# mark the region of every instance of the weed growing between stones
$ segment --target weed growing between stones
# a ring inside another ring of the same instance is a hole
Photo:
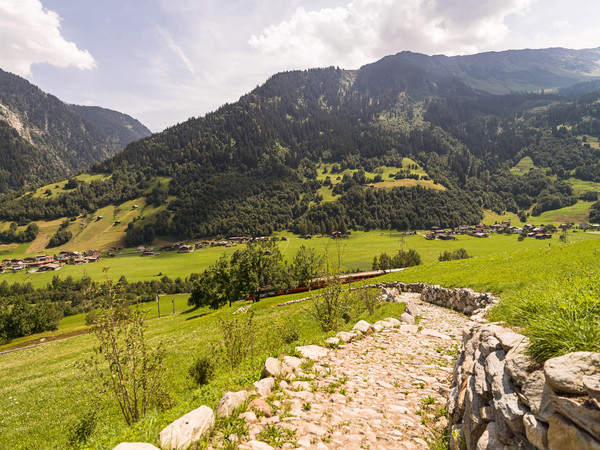
[[[289,443],[296,447],[296,431],[288,428],[284,428],[275,424],[268,424],[259,435],[259,440],[265,442],[274,447],[282,447],[284,444]]]

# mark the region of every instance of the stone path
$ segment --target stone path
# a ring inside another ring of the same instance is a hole
[[[283,448],[348,449],[414,449],[429,448],[429,444],[447,424],[444,412],[449,382],[463,327],[468,320],[465,316],[418,300],[419,294],[401,294],[405,298],[417,303],[423,316],[417,325],[402,324],[399,328],[377,332],[328,352],[312,364],[306,361],[277,386],[267,398],[253,401],[250,411],[243,415],[249,426],[249,434],[238,444],[241,449],[271,449],[267,442]],[[298,364],[299,360],[288,358],[290,365]]]

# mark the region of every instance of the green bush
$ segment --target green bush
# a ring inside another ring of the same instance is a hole
[[[83,415],[69,427],[67,434],[67,443],[70,448],[77,448],[86,443],[96,427],[97,423],[97,412],[93,410],[90,410]]]
[[[214,372],[214,366],[212,361],[210,357],[206,356],[202,356],[197,358],[193,365],[188,370],[190,376],[196,384],[201,385],[205,385],[209,383],[212,376]]]

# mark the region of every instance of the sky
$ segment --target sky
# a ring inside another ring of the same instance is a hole
[[[598,27],[600,2],[595,0],[235,0],[0,0],[0,68],[22,76],[45,91],[69,103],[100,106],[128,113],[156,132],[192,117],[200,117],[226,103],[234,102],[277,72],[331,66],[352,69],[405,50],[424,53],[454,55],[525,48],[563,47],[576,49],[600,47]]]

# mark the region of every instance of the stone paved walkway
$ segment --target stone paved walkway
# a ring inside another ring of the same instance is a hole
[[[264,414],[245,413],[250,429],[249,435],[239,444],[242,449],[268,449],[273,447],[266,444],[266,435],[277,436],[280,440],[277,447],[288,448],[294,447],[324,449],[414,449],[429,448],[429,444],[446,425],[446,419],[443,414],[456,351],[461,337],[461,331],[468,319],[463,315],[418,300],[419,294],[402,294],[417,302],[423,316],[417,325],[402,324],[399,328],[377,332],[331,351],[311,365],[305,362],[289,377],[289,381],[281,381],[278,388],[263,402]]]

